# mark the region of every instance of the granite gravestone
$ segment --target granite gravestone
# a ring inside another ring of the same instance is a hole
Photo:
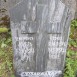
[[[70,27],[71,15],[70,10],[59,0],[24,0],[19,3],[13,8],[10,10],[11,24],[12,38],[13,42],[14,56],[14,66],[16,77],[62,77],[63,70],[65,62],[66,52],[68,41],[69,31]]]

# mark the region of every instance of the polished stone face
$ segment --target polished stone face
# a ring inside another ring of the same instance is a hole
[[[21,75],[19,76],[21,77],[60,77],[60,76],[62,73],[64,67],[66,52],[68,42],[69,30],[70,23],[71,19],[71,14],[69,10],[61,1],[57,0],[23,0],[21,3],[17,4],[14,8],[10,10],[11,24],[12,37],[13,41],[14,57],[14,67],[16,74],[17,75]],[[16,76],[16,77],[20,77],[18,76]]]

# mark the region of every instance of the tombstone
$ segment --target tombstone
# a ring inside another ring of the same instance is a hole
[[[59,0],[24,0],[19,3],[13,8],[10,11],[11,28],[12,34],[13,45],[14,55],[14,68],[16,77],[62,77],[65,61],[67,47],[68,41],[69,31],[70,29],[71,13],[67,6],[66,6]]]
[[[14,7],[17,3],[21,2],[23,0],[8,0],[8,5],[10,9]]]

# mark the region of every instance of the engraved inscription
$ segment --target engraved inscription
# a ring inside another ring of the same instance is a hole
[[[62,72],[60,71],[48,71],[44,72],[23,72],[21,73],[21,77],[27,76],[28,77],[55,77],[62,74]]]
[[[50,35],[49,36],[48,48],[49,54],[49,58],[52,59],[56,59],[60,58],[60,53],[65,52],[64,45],[65,47],[65,43],[62,41],[62,37],[60,36],[57,35],[59,34],[54,34],[53,36],[52,34]]]
[[[65,48],[66,44],[67,43],[63,42],[63,38],[62,38],[61,34],[49,34],[49,40],[48,45],[49,59],[47,63],[47,68],[48,70],[55,69],[59,69],[60,67],[59,66],[64,64],[61,64],[61,60],[62,62],[61,58],[62,54],[63,56],[66,51]],[[51,67],[51,65],[52,65],[52,66]]]
[[[30,42],[34,40],[34,38],[32,37],[28,37],[28,35],[25,37],[20,37],[15,39],[18,40],[19,40],[19,46],[18,44],[19,49],[19,53],[21,57],[21,60],[24,61],[24,59],[27,63],[28,59],[30,61],[34,61],[32,60],[33,58],[34,52],[34,48],[32,42]]]

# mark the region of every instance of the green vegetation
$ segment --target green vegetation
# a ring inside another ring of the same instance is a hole
[[[11,33],[6,31],[8,31],[5,27],[4,29],[0,28],[1,33],[0,34],[0,77],[14,77],[13,64],[13,59],[12,44]],[[71,29],[69,43],[67,53],[66,64],[64,73],[64,77],[75,77],[75,73],[77,72],[77,20],[73,20],[71,24]],[[3,33],[1,32],[5,32],[4,31],[8,33]]]
[[[0,28],[0,33],[4,33],[8,32],[8,28],[3,27],[5,28]]]
[[[0,77],[14,77],[13,73],[13,69],[12,66],[13,68],[13,64],[12,61],[13,63],[13,58],[12,47],[12,43],[11,36],[8,34],[7,33],[8,38],[5,36],[1,36],[0,39]]]
[[[75,77],[75,76],[77,72],[77,20],[73,20],[71,23],[71,29],[69,43],[67,53],[66,63],[65,70],[64,77]]]

